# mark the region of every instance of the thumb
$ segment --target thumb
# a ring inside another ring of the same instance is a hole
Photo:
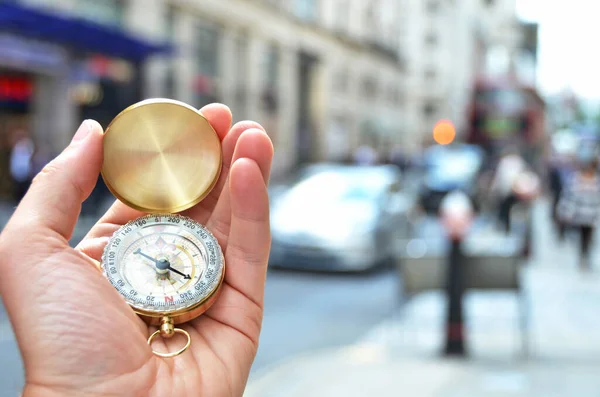
[[[96,122],[92,120],[86,120],[81,124],[69,146],[57,157],[48,164],[44,168],[34,179],[29,190],[17,208],[11,221],[21,225],[33,226],[44,232],[49,231],[57,233],[66,239],[70,239],[79,215],[82,203],[91,193],[99,176],[103,160],[103,153],[102,142],[103,134],[102,127]]]

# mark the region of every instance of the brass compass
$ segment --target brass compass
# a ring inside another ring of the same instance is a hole
[[[198,110],[184,103],[167,99],[151,99],[134,104],[117,115],[105,131],[102,176],[108,189],[121,201],[130,207],[148,214],[123,225],[113,235],[105,248],[101,264],[103,273],[136,313],[146,322],[160,327],[148,340],[149,345],[158,335],[168,339],[176,333],[184,334],[188,341],[183,348],[173,353],[153,353],[162,357],[173,357],[182,353],[190,346],[191,338],[186,331],[174,326],[194,319],[205,312],[216,301],[225,273],[225,265],[222,251],[217,240],[204,226],[190,218],[176,214],[194,206],[209,194],[220,176],[222,161],[221,143],[214,129]]]

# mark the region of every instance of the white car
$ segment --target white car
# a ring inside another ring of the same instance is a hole
[[[396,166],[351,166],[326,164],[310,166],[303,171],[298,179],[285,190],[276,189],[277,194],[272,195],[271,214],[272,244],[270,266],[275,267],[314,270],[362,271],[395,259],[398,251],[397,243],[406,227],[406,214],[411,205],[400,189],[401,173]]]

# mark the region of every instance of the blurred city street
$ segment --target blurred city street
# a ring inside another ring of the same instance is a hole
[[[247,303],[260,304],[264,267],[247,277],[231,271],[229,264],[253,262],[268,268],[260,343],[244,397],[385,397],[600,396],[600,107],[599,59],[588,50],[596,45],[598,5],[591,1],[489,0],[0,0],[0,231],[39,173],[59,154],[78,155],[60,165],[69,172],[48,174],[84,191],[72,178],[98,182],[84,204],[70,243],[74,247],[118,196],[127,205],[153,215],[133,221],[109,241],[104,275],[143,319],[162,323],[157,337],[168,338],[214,303],[220,286],[231,287]],[[19,290],[21,272],[9,258],[30,259],[12,252],[43,253],[8,235],[0,259],[0,397],[17,397],[25,384],[22,360],[5,307],[31,311],[30,293],[54,299],[36,319],[45,320],[64,303],[64,284],[35,284]],[[260,311],[238,313],[227,304],[203,318],[255,343],[260,328],[243,329],[259,320]],[[223,364],[243,362],[250,349],[217,349],[234,344],[224,331],[202,336]],[[62,196],[50,207],[53,188],[74,201],[77,197],[54,180],[33,205],[62,212],[52,221],[61,222],[68,206]],[[213,213],[199,217],[228,169],[232,173]],[[73,308],[88,315],[79,305],[115,309],[92,302],[87,282]],[[240,232],[231,221],[243,213],[247,225],[260,224],[260,233]],[[43,347],[73,342],[57,327],[60,338],[39,337]],[[267,204],[260,175],[249,174],[252,160],[269,179]],[[62,373],[81,372],[53,353],[42,362],[67,363]],[[99,368],[107,368],[104,346],[94,340]],[[90,145],[93,128],[83,120],[95,120],[105,132],[96,131],[96,153]],[[225,241],[241,253],[220,255],[216,247]],[[173,357],[189,347],[198,359],[203,348],[188,344],[178,353],[166,344]],[[235,207],[251,206],[262,199],[253,216]],[[206,380],[197,376],[179,383],[186,387]],[[228,389],[243,390],[244,375]],[[110,354],[131,354],[128,344]],[[47,268],[28,266],[46,276]],[[88,321],[72,329],[88,330]],[[174,385],[183,374],[173,371]],[[72,253],[61,239],[65,255]]]
[[[441,292],[425,293],[413,299],[402,309],[396,308],[390,317],[369,331],[350,346],[311,351],[254,373],[245,397],[282,397],[311,396],[326,397],[371,395],[385,397],[405,393],[417,397],[480,396],[597,396],[600,384],[597,373],[600,368],[600,308],[596,303],[600,298],[600,275],[598,265],[598,255],[594,255],[596,267],[591,273],[580,273],[575,265],[575,249],[570,243],[558,244],[545,215],[547,204],[541,203],[535,209],[535,254],[523,273],[526,297],[529,301],[531,324],[529,335],[530,350],[527,357],[522,349],[519,330],[517,297],[513,293],[495,292],[473,292],[466,298],[468,359],[441,359],[444,335],[445,298]],[[362,322],[363,316],[357,313],[356,323]]]
[[[468,332],[467,348],[473,360],[444,360],[439,357],[443,340],[444,298],[441,292],[423,293],[400,307],[397,272],[389,269],[376,270],[365,274],[342,274],[271,270],[268,276],[263,330],[259,352],[252,370],[247,397],[329,396],[392,395],[409,390],[412,396],[456,396],[460,395],[505,396],[563,396],[568,391],[570,395],[595,396],[600,387],[597,371],[600,366],[600,307],[596,304],[600,299],[600,269],[597,254],[595,271],[581,274],[575,265],[575,248],[572,241],[558,244],[546,217],[547,203],[543,201],[535,208],[535,247],[533,261],[524,269],[525,296],[531,301],[530,358],[523,357],[519,332],[517,299],[513,293],[495,292],[471,293],[466,299]],[[0,319],[0,371],[2,375],[0,397],[15,397],[23,382],[18,351],[7,319],[2,311]],[[78,229],[81,236],[91,223],[92,219],[83,221]],[[9,213],[5,210],[1,214],[6,219]]]
[[[390,270],[375,271],[368,274],[324,274],[277,270],[270,273],[266,293],[266,309],[260,351],[252,371],[259,371],[295,355],[323,348],[344,346],[353,342],[390,316],[395,305],[396,284],[395,273]],[[0,397],[17,397],[23,384],[23,377],[19,353],[7,317],[1,304],[0,307],[0,390]],[[75,230],[74,242],[81,239],[94,222],[94,217],[83,217]],[[12,207],[6,204],[0,212],[0,218],[3,222],[9,218]]]

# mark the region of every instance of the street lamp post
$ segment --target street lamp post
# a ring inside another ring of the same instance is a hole
[[[445,335],[446,339],[444,351],[445,356],[466,356],[463,306],[462,302],[465,289],[464,280],[464,255],[462,249],[462,243],[471,226],[473,218],[473,208],[469,198],[463,192],[453,192],[444,199],[440,212],[442,223],[450,241],[450,248],[448,256],[446,293],[447,297],[447,311]]]

